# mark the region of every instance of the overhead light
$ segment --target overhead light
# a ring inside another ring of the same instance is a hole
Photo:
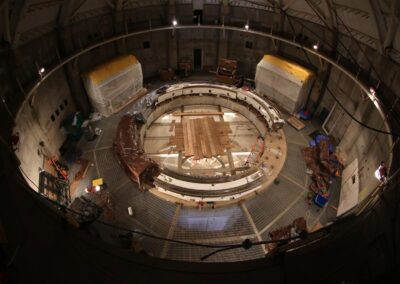
[[[175,18],[172,22],[173,27],[174,26],[177,26],[178,24],[177,20]]]
[[[247,30],[249,30],[249,25],[247,23],[245,26],[246,31]]]
[[[369,88],[370,93],[374,95],[376,92],[374,88],[372,87]]]
[[[318,50],[319,47],[318,44],[314,44],[313,47],[314,50]]]
[[[45,67],[44,69],[43,67],[39,69],[39,73],[41,74],[45,72]]]

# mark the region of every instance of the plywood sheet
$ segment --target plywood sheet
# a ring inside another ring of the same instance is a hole
[[[288,119],[287,120],[289,124],[293,127],[298,130],[302,130],[305,126],[305,124],[295,117],[293,116]]]

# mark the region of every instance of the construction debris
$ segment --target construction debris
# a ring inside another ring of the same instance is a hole
[[[87,198],[83,196],[75,198],[69,207],[70,210],[67,211],[67,218],[74,226],[79,227],[85,224],[89,224],[95,221],[103,212],[102,208],[91,201]]]
[[[307,167],[307,172],[310,173],[312,181],[309,187],[310,191],[308,195],[309,203],[313,202],[320,207],[324,207],[328,200],[330,195],[329,190],[330,185],[331,185],[336,177],[341,175],[344,165],[338,161],[338,159],[334,152],[334,138],[320,134],[317,134],[310,142],[310,147],[306,147],[300,148]]]
[[[279,228],[269,233],[270,239],[273,241],[297,237],[297,236],[300,238],[302,234],[306,233],[307,231],[307,225],[306,221],[303,217],[299,217],[292,222],[292,224]],[[270,252],[278,247],[278,243],[270,243],[266,245],[266,248],[269,253]],[[296,240],[291,241],[292,242]]]

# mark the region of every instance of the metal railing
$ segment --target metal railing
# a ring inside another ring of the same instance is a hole
[[[310,46],[306,46],[302,43],[296,42],[295,38],[290,38],[275,34],[271,30],[267,32],[256,30],[252,27],[248,31],[244,27],[234,26],[229,26],[224,23],[224,25],[185,25],[157,27],[150,27],[149,29],[124,33],[104,40],[86,47],[63,59],[59,57],[59,61],[54,63],[52,67],[47,66],[49,71],[44,74],[42,78],[37,78],[33,85],[29,89],[28,91],[22,90],[25,94],[26,98],[23,104],[26,104],[30,98],[44,81],[49,79],[54,73],[65,65],[76,59],[80,56],[98,47],[126,38],[133,37],[144,34],[155,32],[166,32],[184,30],[194,30],[198,29],[207,30],[231,31],[245,33],[267,38],[304,49],[308,53],[316,56],[334,66],[350,78],[368,95],[370,85],[368,82],[360,81],[360,69],[356,70],[350,70],[343,65],[351,66],[351,64],[345,64],[347,61],[346,57],[340,54],[335,58],[331,58],[321,50],[317,52]],[[69,209],[57,204],[43,196],[35,193],[39,200],[43,201],[52,208],[58,208],[54,210],[65,218],[65,212]],[[377,200],[377,189],[370,197],[366,199],[367,205],[362,207],[362,210],[355,214],[360,215],[373,206]],[[384,186],[389,190],[394,190],[399,184],[395,178],[390,178],[388,184]],[[315,233],[316,235],[326,231],[327,235],[335,225],[335,222],[329,226],[323,228]],[[390,131],[386,115],[381,109],[380,114],[385,124],[386,131]],[[341,217],[339,221],[343,221],[352,216],[356,212],[352,212],[347,215]],[[308,243],[308,238],[301,241],[303,247]],[[133,231],[125,228],[118,228],[124,231]],[[396,177],[399,171],[397,170],[393,176]],[[17,115],[17,121],[20,114],[20,110]],[[296,244],[291,244],[291,248]],[[175,240],[166,240],[170,242]],[[19,110],[23,109],[22,105]],[[316,241],[310,239],[311,242]],[[164,242],[166,239],[162,239]]]

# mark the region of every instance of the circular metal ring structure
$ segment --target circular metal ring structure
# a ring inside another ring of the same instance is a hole
[[[160,88],[157,92],[156,107],[148,117],[146,123],[141,130],[141,141],[143,145],[148,130],[155,121],[165,114],[171,115],[175,111],[180,109],[184,106],[217,106],[241,115],[254,125],[258,136],[253,145],[246,153],[246,162],[239,167],[225,169],[223,174],[207,176],[184,172],[160,163],[161,174],[156,177],[154,181],[156,189],[155,193],[172,201],[180,201],[189,204],[196,204],[200,202],[227,203],[235,202],[254,195],[258,191],[266,188],[277,176],[284,164],[286,157],[286,142],[283,130],[284,121],[276,109],[262,97],[253,92],[231,86],[207,82],[194,82],[171,85]],[[175,148],[175,153],[166,155],[174,155],[183,161],[193,158],[182,150],[180,154]],[[220,167],[223,163],[220,156],[211,157],[217,160]],[[230,155],[230,150],[226,149],[222,156]],[[181,116],[187,121],[191,120],[185,116]],[[223,112],[221,112],[221,120],[223,121]],[[180,125],[185,124],[181,121]]]

